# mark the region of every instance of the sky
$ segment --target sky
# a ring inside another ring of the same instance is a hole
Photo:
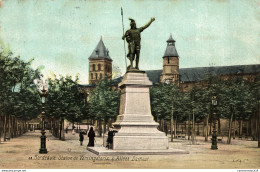
[[[117,66],[121,69],[121,73],[125,74],[125,60],[124,43],[121,38],[123,33],[122,23],[121,6],[123,9],[123,19],[125,32],[130,26],[129,17],[135,19],[138,28],[143,26],[154,16],[155,20],[147,29],[142,32],[140,63],[140,70],[155,70],[162,69],[162,60],[166,47],[166,41],[171,34],[176,43],[176,48],[179,55],[179,64],[180,68],[255,64],[260,64],[260,0],[163,0],[159,1],[153,0],[135,0],[133,1],[121,0],[5,0],[0,0],[0,43],[2,47],[9,47],[12,52],[16,55],[20,55],[23,60],[27,61],[33,58],[32,68],[42,67],[42,73],[49,78],[52,74],[61,75],[70,75],[74,76],[79,73],[80,84],[88,84],[89,57],[101,38],[108,49],[110,56],[113,60],[113,65]]]

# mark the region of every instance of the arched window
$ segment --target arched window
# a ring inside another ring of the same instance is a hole
[[[101,68],[101,64],[98,64],[98,69],[100,72]]]
[[[102,79],[102,74],[100,74],[100,79]]]
[[[96,72],[96,81],[98,78],[98,74]]]
[[[93,73],[91,73],[91,79],[93,79]]]
[[[168,56],[168,65],[170,62],[170,60]]]
[[[93,64],[93,71],[95,71],[95,64]]]

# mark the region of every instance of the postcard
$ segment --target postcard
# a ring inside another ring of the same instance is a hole
[[[135,0],[131,1],[115,0],[0,0],[0,168],[3,172],[25,171],[45,169],[63,170],[68,169],[138,169],[213,170],[220,169],[257,172],[260,168],[260,59],[259,43],[260,29],[260,0],[254,0]]]

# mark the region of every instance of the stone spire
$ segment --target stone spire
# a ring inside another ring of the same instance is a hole
[[[95,49],[93,51],[89,58],[90,59],[101,58],[105,58],[111,60],[112,60],[109,55],[109,51],[108,50],[105,46],[103,42],[102,37],[101,38]]]
[[[170,37],[167,41],[167,46],[163,57],[179,57],[179,56],[175,47],[175,41],[172,37],[172,35],[170,35]]]

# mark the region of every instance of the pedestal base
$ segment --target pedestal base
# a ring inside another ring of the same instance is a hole
[[[159,136],[155,136],[149,135],[148,136],[144,134],[140,134],[135,136],[131,135],[125,136],[118,135],[114,136],[114,142],[113,149],[116,150],[158,150],[164,150],[168,149],[168,139],[167,137],[163,135]]]
[[[43,129],[41,133],[42,134],[40,138],[41,140],[41,148],[39,149],[39,153],[42,154],[47,154],[48,152],[46,148],[46,139],[45,132]]]
[[[189,154],[189,152],[187,151],[182,150],[178,149],[173,149],[159,150],[130,150],[132,149],[126,150],[115,150],[107,149],[104,147],[87,147],[87,150],[97,155],[101,156],[105,156],[122,155],[165,155],[182,154]]]

